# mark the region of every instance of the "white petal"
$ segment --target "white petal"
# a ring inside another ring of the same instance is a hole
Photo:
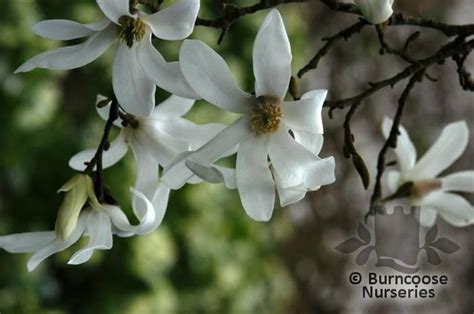
[[[104,204],[104,207],[111,220],[114,234],[116,234],[122,237],[128,237],[134,235],[135,226],[132,226],[124,212],[118,207],[113,205]]]
[[[142,17],[142,20],[149,24],[155,36],[162,39],[169,40],[182,40],[188,37],[192,33],[199,9],[200,5],[200,0],[178,0],[176,3],[167,8],[163,9],[154,14]]]
[[[111,142],[109,149],[103,152],[102,158],[102,162],[103,170],[115,164],[120,160],[121,160],[128,150],[128,146],[124,139],[122,131],[113,142]],[[90,161],[94,157],[96,153],[96,149],[89,149],[78,153],[72,157],[69,161],[69,166],[73,169],[79,171],[84,171],[87,167],[85,163]],[[96,167],[93,168],[96,169]]]
[[[249,119],[242,117],[227,127],[220,133],[206,144],[196,151],[191,153],[184,153],[165,169],[162,180],[167,185],[173,189],[179,189],[194,175],[185,165],[186,159],[189,159],[195,162],[212,163],[225,155],[240,143],[255,135],[254,134],[250,127]]]
[[[322,119],[322,108],[327,91],[324,91],[317,97],[308,98],[295,101],[284,102],[282,106],[283,112],[283,121],[292,129],[296,129],[314,133],[324,134]]]
[[[257,221],[267,221],[271,218],[275,201],[275,184],[269,167],[267,149],[267,137],[254,137],[240,144],[237,155],[236,170],[236,177],[237,185],[242,204],[247,214],[253,219]]]
[[[320,152],[323,145],[324,139],[323,135],[305,131],[295,130],[293,129],[292,131],[295,137],[296,142],[297,142],[310,151],[315,155],[319,155]]]
[[[40,249],[55,240],[56,236],[55,231],[45,231],[41,232],[34,232],[14,234],[4,236],[0,236],[0,247],[7,251],[11,253],[26,253],[38,251]]]
[[[57,70],[67,70],[81,67],[93,61],[103,54],[106,49],[112,44],[116,37],[114,27],[108,27],[102,31],[98,32],[87,39],[84,43],[73,46],[62,47],[55,50],[45,52],[37,55],[27,61],[18,68],[14,73],[27,72],[32,70],[35,68],[41,68]]]
[[[430,208],[432,207],[423,206],[421,207],[420,208],[420,212],[419,221],[421,226],[426,227],[431,227],[435,224],[437,216],[437,212],[436,209]]]
[[[390,192],[391,193],[395,193],[400,185],[401,184],[400,180],[401,176],[401,173],[398,171],[392,170],[387,172],[386,177],[387,186]]]
[[[156,226],[160,223],[163,217],[157,217],[153,204],[144,194],[137,190],[133,188],[130,189],[134,196],[138,201],[136,205],[143,209],[143,210],[138,217],[140,222],[136,227],[134,231],[135,234],[146,234],[151,232],[155,230]],[[134,212],[138,213],[137,211],[134,207]],[[142,201],[142,204],[138,203]]]
[[[206,181],[212,183],[219,183],[223,182],[225,186],[229,189],[237,189],[235,169],[224,167],[209,163],[198,163],[191,160],[186,160],[186,166],[195,174]]]
[[[405,128],[401,125],[399,125],[399,133],[397,140],[397,146],[394,150],[398,160],[402,173],[405,173],[414,166],[416,161],[417,155],[416,150]],[[385,117],[383,122],[382,127],[383,134],[386,139],[388,138],[394,121],[386,117]]]
[[[257,97],[265,95],[278,97],[279,99],[283,100],[288,89],[291,75],[291,64],[292,58],[291,49],[284,23],[278,11],[274,9],[268,14],[259,30],[254,43],[253,50],[253,67],[255,78],[255,88]]]
[[[463,171],[454,173],[445,177],[441,178],[442,185],[442,189],[445,191],[473,192],[474,192],[474,171],[470,170],[471,171]]]
[[[461,227],[474,223],[474,209],[470,203],[467,200],[460,196],[455,194],[440,191],[436,191],[429,194],[420,201],[420,205],[430,207],[436,209],[440,215],[449,223],[455,226]]]
[[[392,5],[394,0],[355,0],[355,2],[360,9],[365,19],[369,22],[373,24],[380,24],[388,20],[393,13]]]
[[[42,21],[34,25],[32,29],[34,33],[45,38],[56,40],[69,40],[91,36],[96,32],[100,31],[106,28],[109,25],[110,21],[105,19],[99,22],[87,24],[81,24],[77,22],[73,21],[65,20],[48,20]]]
[[[33,271],[40,263],[50,256],[58,252],[62,251],[71,246],[80,239],[83,234],[85,230],[87,217],[89,213],[88,211],[83,211],[80,216],[75,230],[73,232],[64,242],[58,239],[55,240],[38,251],[32,256],[28,262],[27,266],[29,271]]]
[[[146,38],[140,43],[140,48],[138,51],[139,59],[143,69],[150,80],[152,80],[156,85],[172,94],[191,99],[199,99],[201,98],[191,87],[186,80],[181,70],[179,62],[167,62],[160,53],[156,50],[151,41],[151,34],[148,34]]]
[[[410,179],[415,180],[434,178],[441,172],[451,165],[460,157],[467,147],[469,136],[469,131],[465,121],[459,121],[446,126],[438,139],[418,162],[409,174]]]
[[[90,259],[92,255],[94,250],[107,250],[112,248],[113,241],[111,223],[109,216],[105,212],[97,210],[93,210],[89,215],[87,219],[87,232],[90,238],[87,246],[78,251],[72,256],[68,262],[68,264],[75,265],[81,264],[86,262]]]
[[[279,177],[278,173],[274,172],[273,173],[279,198],[281,207],[284,207],[297,202],[304,198],[308,190],[304,185],[304,182],[296,186],[290,187],[283,187],[281,178]]]
[[[250,109],[250,102],[251,96],[243,91],[237,86],[230,70],[224,60],[213,50],[203,42],[195,40],[185,40],[180,51],[180,62],[181,68],[186,79],[193,89],[203,98],[209,102],[227,111],[239,113],[248,113]]]
[[[155,93],[156,87],[152,81],[151,82],[143,70],[139,60],[138,52],[137,50],[141,47],[136,45],[131,48],[122,43],[118,44],[113,66],[113,88],[116,96],[119,103],[128,113],[145,116],[149,115],[153,110],[155,106]]]
[[[97,0],[97,3],[105,15],[112,21],[117,24],[119,24],[118,21],[122,16],[132,16],[129,11],[129,0]]]
[[[181,97],[173,95],[161,103],[157,106],[155,108],[153,112],[150,116],[150,118],[163,118],[174,117],[172,118],[180,117],[186,114],[191,109],[195,102],[194,100]]]

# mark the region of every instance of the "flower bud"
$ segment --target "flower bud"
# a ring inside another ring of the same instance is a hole
[[[381,24],[387,21],[393,13],[392,7],[394,0],[355,0],[356,3],[364,17],[369,23],[376,24]]]

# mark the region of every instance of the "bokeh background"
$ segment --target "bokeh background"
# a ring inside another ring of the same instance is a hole
[[[350,164],[341,154],[343,136],[342,125],[345,111],[337,111],[330,121],[325,110],[326,141],[322,156],[335,155],[337,162],[337,183],[307,195],[304,200],[286,208],[277,208],[271,221],[265,224],[254,222],[245,215],[236,193],[225,190],[222,185],[202,184],[173,192],[164,222],[154,234],[126,239],[115,238],[113,250],[95,253],[92,261],[80,266],[67,266],[66,262],[76,247],[51,257],[32,273],[26,271],[27,254],[9,254],[0,250],[0,313],[323,313],[381,312],[471,313],[474,308],[474,227],[458,229],[439,221],[440,233],[455,241],[462,249],[449,256],[442,255],[443,263],[437,267],[425,265],[428,272],[449,274],[451,284],[435,300],[408,302],[403,300],[379,301],[362,300],[348,283],[347,274],[357,268],[353,256],[343,255],[334,250],[335,246],[354,234],[367,208],[371,188],[364,192],[359,178]],[[55,191],[74,173],[67,165],[68,159],[79,150],[97,145],[103,126],[94,109],[96,93],[110,95],[113,48],[93,64],[70,71],[37,70],[19,75],[11,74],[22,62],[39,52],[57,47],[62,43],[42,39],[31,32],[31,26],[40,20],[62,18],[86,22],[98,21],[100,14],[93,0],[1,0],[0,18],[0,234],[52,229],[61,197]],[[349,96],[365,88],[368,82],[390,76],[404,67],[405,63],[392,56],[380,56],[374,30],[369,28],[347,43],[339,43],[321,63],[318,69],[309,73],[300,83],[302,92],[316,87],[329,89],[329,98],[336,99]],[[466,119],[472,130],[474,94],[462,91],[457,82],[454,63],[449,60],[445,65],[433,67],[429,72],[438,82],[425,81],[418,85],[409,100],[403,123],[411,133],[420,155],[437,137],[446,123]],[[283,5],[281,9],[292,44],[294,73],[303,66],[322,45],[321,38],[332,34],[356,21],[356,17],[328,11],[321,3]],[[220,46],[215,45],[220,31],[202,27],[197,27],[192,37],[205,41],[225,57],[244,89],[252,91],[251,50],[256,32],[266,12],[262,12],[241,19],[233,26]],[[379,127],[384,116],[394,114],[402,85],[378,93],[366,101],[353,121],[357,147],[366,160],[373,178],[377,153],[383,142]],[[470,0],[397,0],[396,8],[408,14],[421,15],[451,23],[474,23],[474,3]],[[128,157],[106,172],[107,183],[122,204],[129,204],[128,187],[134,183],[133,157]],[[228,123],[235,118],[201,101],[187,116],[198,124],[213,121]],[[417,56],[427,56],[448,39],[435,32],[423,30],[421,37],[413,50]],[[388,28],[386,37],[394,45],[401,44],[415,27]],[[203,0],[200,16],[208,18],[220,16],[221,1]],[[474,145],[471,135],[467,152],[449,171],[472,168]],[[156,45],[170,61],[176,59],[180,43],[168,43],[157,41]],[[241,6],[255,1],[225,1]],[[159,100],[167,97],[166,93],[158,93]],[[386,228],[400,229],[404,226],[393,225]],[[472,56],[467,64],[473,69]]]

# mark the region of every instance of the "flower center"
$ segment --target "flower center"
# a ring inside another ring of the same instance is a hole
[[[259,134],[265,134],[272,133],[278,130],[283,113],[280,104],[280,100],[275,97],[271,96],[260,96],[251,111],[251,126],[253,130]]]
[[[146,30],[146,24],[142,22],[139,18],[134,18],[127,16],[123,16],[119,18],[120,25],[117,30],[117,34],[121,41],[122,41],[131,49],[135,41],[139,42],[144,38]]]
[[[439,180],[434,179],[430,180],[424,180],[415,182],[413,186],[411,191],[411,195],[416,198],[421,198],[434,191],[441,188],[441,181]]]

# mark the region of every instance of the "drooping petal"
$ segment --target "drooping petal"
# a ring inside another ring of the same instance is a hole
[[[212,163],[222,157],[235,148],[240,143],[255,135],[254,134],[250,127],[250,122],[247,117],[242,117],[227,127],[220,133],[206,144],[196,151],[191,153],[184,153],[180,156],[164,170],[162,181],[167,185],[173,189],[180,189],[194,174],[185,166],[186,158],[195,162]]]
[[[387,186],[390,192],[391,193],[395,193],[400,185],[401,181],[400,183],[401,174],[399,171],[391,170],[387,172],[386,177]]]
[[[68,20],[48,20],[42,21],[34,25],[32,29],[34,33],[40,36],[48,39],[59,40],[69,40],[81,38],[91,36],[96,32],[100,31],[104,29],[109,25],[110,21],[106,19],[96,23],[85,24],[81,24],[77,22]]]
[[[284,207],[297,202],[304,198],[308,190],[304,185],[304,182],[296,186],[290,187],[283,187],[281,178],[279,177],[278,173],[274,172],[273,173],[280,203],[281,206]]]
[[[420,212],[419,221],[421,226],[426,227],[431,227],[435,224],[437,216],[437,212],[436,209],[427,206],[424,206],[420,207]]]
[[[397,138],[397,146],[394,150],[398,160],[402,173],[405,173],[414,166],[416,161],[417,155],[416,150],[405,128],[401,125],[399,125],[399,131],[400,133]],[[394,121],[389,118],[385,117],[383,121],[382,128],[383,134],[386,139],[388,138]]]
[[[66,240],[62,241],[57,239],[52,242],[36,252],[29,260],[27,266],[29,271],[33,271],[40,263],[50,256],[58,252],[62,251],[71,246],[80,239],[84,232],[86,227],[86,221],[90,211],[83,211],[80,216],[76,228],[70,236]]]
[[[39,250],[50,243],[55,240],[56,236],[55,231],[43,231],[41,232],[34,232],[14,234],[4,236],[0,236],[0,247],[7,251],[11,253],[26,253],[35,252]]]
[[[176,3],[151,15],[141,17],[143,21],[150,25],[154,35],[159,38],[166,40],[182,40],[188,37],[192,33],[199,9],[200,5],[200,0],[178,0]]]
[[[115,164],[120,160],[121,160],[128,150],[128,146],[123,136],[123,132],[121,132],[114,141],[111,142],[109,149],[104,151],[102,155],[102,164],[103,170]],[[84,171],[87,166],[85,163],[90,162],[96,153],[96,149],[89,149],[78,153],[72,157],[69,161],[69,166],[73,169],[79,171]],[[94,166],[94,171],[96,168]]]
[[[295,140],[304,147],[311,152],[316,155],[320,155],[319,154],[323,145],[324,139],[323,135],[321,134],[316,134],[311,132],[296,130],[293,129],[292,131],[295,137]]]
[[[139,215],[136,217],[139,218],[140,223],[136,227],[134,231],[135,234],[146,234],[151,232],[155,230],[156,226],[162,221],[163,216],[157,218],[153,204],[144,194],[133,188],[129,188],[133,195],[137,200],[137,206],[144,209],[140,212],[134,208],[134,212]],[[143,204],[138,203],[142,202]]]
[[[266,17],[259,30],[254,43],[253,50],[253,67],[255,78],[255,90],[257,96],[275,96],[283,100],[288,89],[291,75],[291,66],[292,56],[290,44],[286,31],[285,26],[280,14],[277,10],[273,9]]]
[[[155,213],[155,217],[154,224],[149,228],[152,230],[156,229],[161,223],[162,222],[165,215],[168,204],[170,192],[171,190],[165,185],[160,183],[158,188],[157,189],[152,202]]]
[[[139,58],[138,52],[139,46],[134,46],[131,48],[122,43],[118,44],[113,66],[113,88],[119,104],[129,113],[138,115],[147,116],[152,112],[155,106],[155,94],[156,86],[148,77],[142,68]]]
[[[90,63],[103,54],[116,38],[114,27],[108,27],[102,31],[98,32],[90,37],[84,43],[73,46],[62,47],[57,49],[41,53],[28,60],[17,69],[14,73],[27,72],[32,70],[35,68],[41,68],[57,70],[65,70],[78,68]]]
[[[186,80],[181,70],[179,62],[167,62],[159,52],[152,44],[151,39],[151,34],[147,34],[146,36],[139,45],[138,53],[140,62],[142,67],[149,79],[153,81],[156,85],[172,94],[191,99],[199,99],[201,98],[191,87]]]
[[[253,219],[257,221],[267,221],[271,218],[275,201],[275,185],[268,160],[267,147],[267,139],[264,135],[260,137],[254,137],[240,144],[237,155],[236,170],[236,180],[239,193],[242,204],[247,214]]]
[[[436,191],[427,195],[420,201],[420,205],[430,207],[436,209],[440,215],[449,223],[455,226],[462,227],[474,223],[474,209],[470,203],[461,196],[454,194],[440,191]]]
[[[223,183],[229,189],[237,189],[236,178],[235,169],[224,167],[210,163],[198,163],[191,160],[186,160],[186,166],[195,174],[206,181],[212,183]]]
[[[132,17],[129,10],[129,0],[97,0],[97,3],[104,14],[112,21],[117,25],[120,17],[124,16],[128,16]]]
[[[355,2],[361,11],[365,19],[369,22],[373,24],[380,24],[388,20],[393,13],[392,4],[393,6],[393,0],[355,0]]]
[[[185,40],[180,51],[180,61],[181,69],[186,79],[190,85],[196,92],[196,93],[209,102],[227,111],[239,113],[248,113],[250,109],[250,103],[251,95],[244,92],[237,86],[230,70],[224,60],[211,48],[203,42],[195,40]]]
[[[327,91],[322,91],[319,95],[311,98],[302,99],[298,101],[294,101],[284,102],[282,106],[283,110],[283,121],[288,125],[290,129],[296,129],[314,133],[323,134],[324,132],[322,120],[322,109]]]
[[[451,165],[460,157],[467,147],[469,136],[469,131],[465,121],[459,121],[448,125],[444,128],[439,138],[416,164],[409,174],[409,178],[413,180],[426,179],[434,178],[441,172]]]
[[[191,109],[195,102],[193,99],[182,98],[178,96],[173,95],[161,103],[157,106],[155,108],[153,112],[150,116],[150,118],[156,118],[154,119],[173,117],[173,118],[180,117],[186,114]]]
[[[72,256],[68,262],[68,264],[75,265],[81,264],[87,262],[92,256],[94,250],[107,250],[112,248],[113,242],[111,223],[109,216],[104,211],[98,210],[92,210],[87,219],[87,232],[89,236],[89,241],[87,245],[83,248],[78,251]]]
[[[457,172],[447,176],[441,178],[442,185],[442,189],[445,191],[473,192],[474,192],[474,170],[469,171],[465,171]]]

